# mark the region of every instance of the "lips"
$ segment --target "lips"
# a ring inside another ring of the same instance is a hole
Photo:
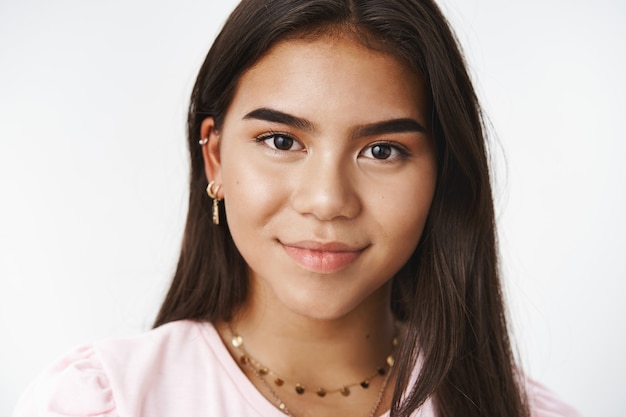
[[[328,274],[342,270],[355,262],[360,256],[366,247],[356,247],[337,242],[323,243],[311,241],[303,241],[298,243],[282,244],[285,251],[296,263],[305,269],[317,273]]]

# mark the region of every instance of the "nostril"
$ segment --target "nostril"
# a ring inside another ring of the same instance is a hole
[[[360,200],[356,191],[350,184],[346,177],[338,176],[318,175],[306,182],[294,192],[293,199],[293,208],[301,214],[314,216],[320,220],[327,221],[339,218],[345,218],[350,219],[355,217],[360,213],[361,207]]]

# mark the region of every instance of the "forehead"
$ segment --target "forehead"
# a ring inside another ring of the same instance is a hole
[[[375,111],[378,117],[410,116],[423,120],[428,107],[423,81],[416,71],[392,55],[366,46],[352,35],[331,33],[310,38],[299,38],[282,41],[276,44],[242,75],[237,86],[230,110],[262,106],[281,108],[297,114],[313,113],[337,116],[341,115],[364,116]]]

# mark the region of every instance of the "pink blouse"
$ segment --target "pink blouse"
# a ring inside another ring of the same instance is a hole
[[[111,340],[79,348],[61,358],[34,381],[24,393],[15,409],[13,417],[143,417],[223,417],[227,416],[250,417],[284,417],[283,413],[261,394],[242,372],[227,350],[214,327],[209,323],[196,323],[189,320],[170,323],[134,338]],[[529,390],[533,417],[579,417],[578,413],[555,397],[549,390],[529,379]],[[434,417],[432,407],[428,403],[415,413],[415,417]]]

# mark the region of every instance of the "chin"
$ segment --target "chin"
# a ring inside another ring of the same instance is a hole
[[[327,292],[313,297],[312,291],[306,291],[306,294],[299,294],[284,300],[283,305],[292,312],[300,316],[314,320],[322,320],[329,321],[341,319],[357,309],[364,304],[365,300],[360,301],[348,298],[340,299],[340,294]]]

